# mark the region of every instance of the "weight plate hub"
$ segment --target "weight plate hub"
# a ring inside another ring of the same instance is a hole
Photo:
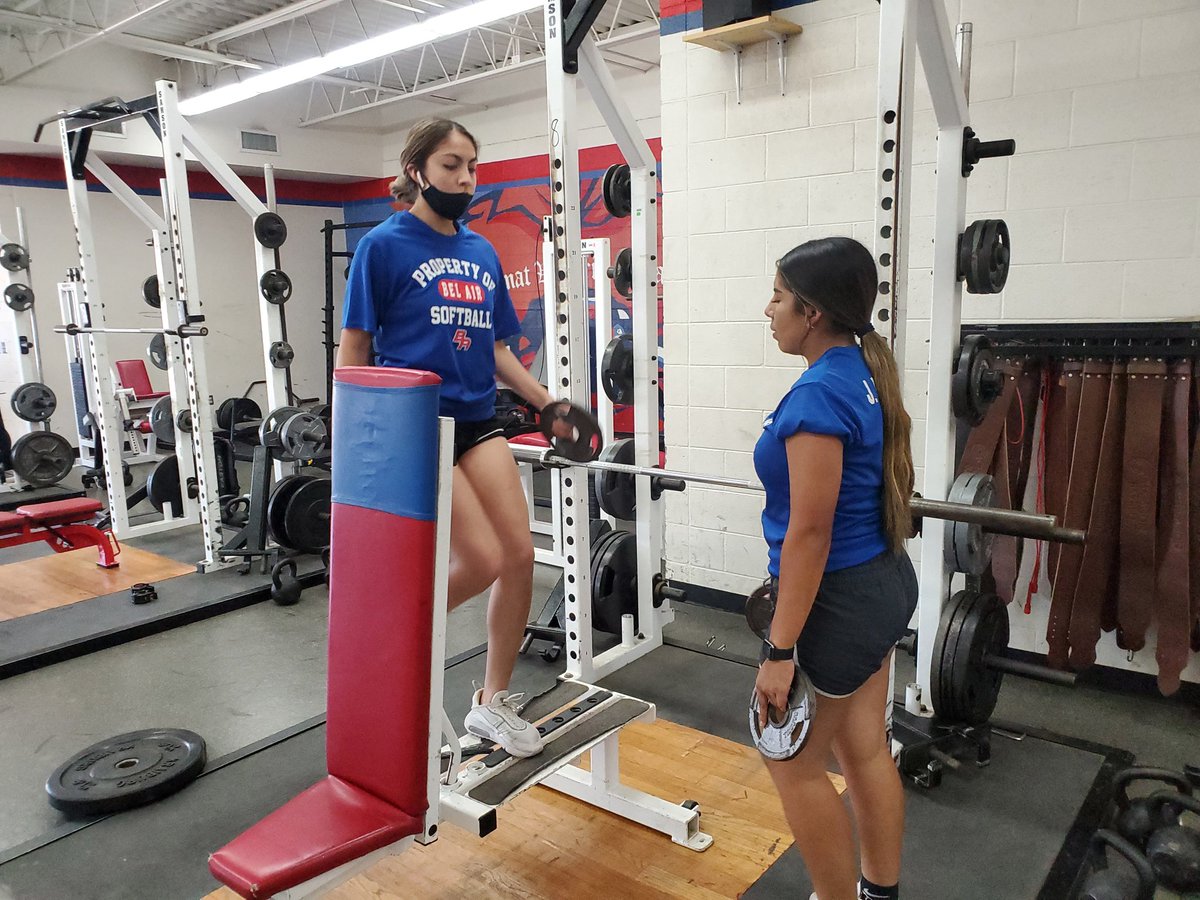
[[[977,524],[955,521],[948,523],[945,536],[944,554],[947,565],[956,571],[972,575],[981,575],[989,564],[993,543],[993,535]],[[990,508],[994,507],[995,485],[991,475],[976,473],[962,473],[956,478],[948,497],[949,502],[980,508]]]
[[[279,434],[281,445],[286,456],[294,460],[309,459],[322,455],[328,446],[328,433],[326,420],[310,412],[301,411],[287,418],[280,427]]]
[[[609,343],[604,354],[601,375],[602,385],[605,393],[613,403],[626,404],[633,402],[634,372],[633,339],[632,333],[623,333],[615,336]]]
[[[625,520],[633,520],[635,516],[636,500],[636,476],[605,470],[598,470],[595,481],[596,500],[602,510],[615,518]],[[602,452],[598,460],[604,462],[631,465],[635,462],[635,447],[632,439],[622,439],[609,444]]]
[[[34,487],[48,487],[58,483],[70,472],[75,460],[74,448],[63,436],[47,431],[35,431],[23,435],[14,442],[11,453],[14,471],[27,483]]]
[[[24,284],[15,283],[7,285],[4,291],[5,304],[16,313],[26,311],[32,307],[34,302],[34,294],[31,288]]]
[[[80,817],[119,812],[161,799],[183,788],[201,774],[206,761],[205,741],[196,732],[180,729],[148,729],[116,736],[92,745],[57,768],[46,781],[46,788],[50,805],[72,817]]]
[[[1002,673],[986,666],[986,657],[1003,655],[1009,644],[1009,624],[1007,608],[995,594],[982,594],[967,590],[955,594],[943,610],[937,638],[933,649],[932,698],[937,715],[942,721],[974,725],[985,724],[994,712],[1003,678]]]
[[[12,394],[10,402],[16,415],[26,421],[33,422],[47,421],[55,412],[57,403],[55,394],[47,385],[37,382],[29,382],[19,386]]]
[[[331,480],[327,478],[312,477],[292,491],[282,513],[285,523],[285,532],[292,548],[305,553],[318,553],[330,545]]]
[[[283,369],[289,368],[294,358],[294,350],[287,342],[281,341],[272,343],[269,353],[269,358],[273,367]]]

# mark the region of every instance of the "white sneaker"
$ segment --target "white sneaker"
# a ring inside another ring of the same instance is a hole
[[[519,703],[524,694],[510,694],[506,691],[497,691],[487,705],[481,703],[482,690],[476,690],[472,699],[472,708],[465,718],[464,725],[469,733],[496,743],[514,757],[525,757],[534,756],[543,750],[543,742],[541,736],[533,725],[521,718],[518,713]]]

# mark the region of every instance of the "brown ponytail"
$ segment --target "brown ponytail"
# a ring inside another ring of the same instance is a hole
[[[883,416],[884,434],[883,461],[883,500],[884,526],[892,552],[899,552],[913,532],[910,503],[914,486],[914,470],[910,443],[911,419],[904,406],[895,358],[886,341],[878,333],[870,332],[861,338],[863,355],[876,386]]]
[[[458,122],[442,118],[425,118],[412,125],[399,158],[401,172],[389,186],[389,190],[394,199],[407,203],[414,203],[419,193],[419,187],[408,173],[409,164],[413,165],[419,170],[424,167],[429,158],[448,135],[455,131],[459,132],[471,141],[478,153],[479,147],[478,143],[471,133]]]

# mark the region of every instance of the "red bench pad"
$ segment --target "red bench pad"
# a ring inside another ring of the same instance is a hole
[[[15,511],[21,516],[34,520],[35,524],[50,526],[71,524],[85,521],[104,507],[99,501],[87,498],[76,498],[22,506]]]
[[[518,435],[508,439],[510,444],[514,444],[546,448],[551,446],[549,441],[541,432],[531,432],[524,434]]]
[[[18,533],[24,530],[28,520],[23,516],[16,513],[0,511],[0,534]]]
[[[209,858],[209,869],[216,878],[246,898],[268,898],[358,858],[422,831],[423,821],[334,776],[327,776],[254,825]]]

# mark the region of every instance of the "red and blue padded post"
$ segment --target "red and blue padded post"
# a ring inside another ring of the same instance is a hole
[[[439,377],[431,373],[395,368],[345,367],[334,372],[327,758],[328,773],[350,782],[418,818],[428,809],[427,772],[437,498]]]

